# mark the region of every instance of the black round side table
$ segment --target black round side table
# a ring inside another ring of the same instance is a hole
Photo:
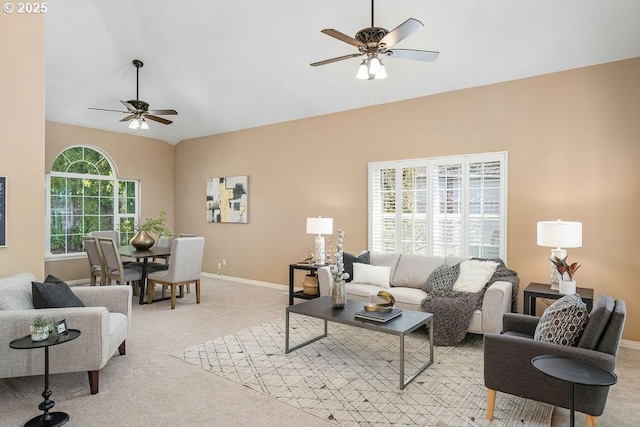
[[[613,373],[599,366],[592,363],[577,359],[563,356],[547,355],[541,355],[533,358],[531,362],[535,368],[547,375],[571,383],[570,426],[575,427],[575,416],[574,399],[575,385],[602,386],[609,386],[617,383],[617,376]]]
[[[80,336],[81,332],[75,329],[69,329],[67,334],[62,336],[61,340],[56,340],[52,337],[42,341],[32,341],[31,335],[18,338],[10,342],[9,347],[16,349],[31,349],[44,348],[45,352],[45,388],[42,394],[44,401],[37,407],[45,413],[35,417],[25,423],[25,427],[34,427],[38,426],[47,427],[54,427],[61,426],[69,420],[69,415],[63,412],[49,412],[55,405],[54,401],[49,399],[52,393],[49,387],[49,347],[70,341]]]

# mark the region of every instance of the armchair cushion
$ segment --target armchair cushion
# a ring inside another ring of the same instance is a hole
[[[42,283],[33,281],[32,286],[33,304],[36,309],[51,308],[78,307],[84,307],[84,303],[73,293],[67,284],[63,282],[59,283]]]
[[[568,346],[576,346],[585,328],[589,315],[585,304],[578,294],[568,294],[558,300],[546,309],[541,317],[535,330],[534,337],[535,340],[553,343]]]
[[[589,316],[589,320],[581,337],[578,343],[578,347],[591,349],[595,349],[613,313],[615,305],[615,300],[609,296],[602,296],[597,301]]]

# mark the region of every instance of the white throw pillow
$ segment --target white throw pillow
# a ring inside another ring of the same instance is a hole
[[[353,282],[378,286],[386,288],[390,288],[390,274],[391,268],[387,266],[378,266],[360,263],[353,263],[353,269],[354,275]]]
[[[491,278],[499,263],[491,261],[469,260],[460,263],[460,273],[452,288],[453,291],[475,293],[483,289],[484,287]]]

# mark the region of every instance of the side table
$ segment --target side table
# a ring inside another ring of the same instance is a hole
[[[534,283],[530,283],[524,291],[524,314],[532,315],[536,316],[536,298],[544,298],[557,300],[564,296],[564,294],[560,294],[558,290],[552,290],[550,284]],[[592,310],[593,306],[594,290],[590,288],[581,288],[576,288],[576,292],[585,303],[589,312]]]
[[[570,426],[575,427],[575,422],[574,393],[576,384],[591,386],[609,386],[617,383],[617,376],[613,373],[597,365],[581,360],[564,356],[546,355],[541,355],[533,358],[532,363],[534,367],[548,376],[564,381],[569,382],[571,386],[570,421]]]
[[[289,305],[293,305],[294,297],[308,300],[311,299],[316,298],[321,295],[318,291],[318,295],[308,295],[301,291],[294,292],[294,270],[302,270],[311,272],[311,274],[315,275],[316,271],[324,265],[308,264],[303,264],[297,263],[289,265]]]
[[[52,393],[49,387],[49,347],[70,341],[80,336],[81,332],[75,329],[69,329],[67,335],[58,341],[51,337],[42,341],[32,341],[30,335],[18,338],[10,342],[9,347],[16,349],[31,349],[44,348],[45,352],[45,388],[42,394],[44,401],[37,407],[45,413],[35,417],[25,423],[25,427],[33,427],[37,426],[50,427],[54,427],[61,426],[69,420],[69,415],[63,412],[49,412],[55,405],[54,401],[49,399]]]

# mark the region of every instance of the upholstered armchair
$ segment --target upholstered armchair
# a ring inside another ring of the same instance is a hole
[[[614,299],[608,296],[601,296],[590,313],[588,321],[576,347],[534,340],[534,334],[540,318],[522,314],[508,313],[504,315],[504,332],[500,334],[484,334],[484,375],[485,385],[488,389],[487,410],[487,418],[491,420],[497,391],[506,393],[570,409],[571,401],[570,384],[553,378],[537,370],[531,363],[533,357],[544,354],[570,357],[587,361],[614,372],[617,352],[623,329],[626,313],[625,301]],[[609,386],[597,387],[575,385],[575,411],[585,413],[587,426],[595,427],[598,417],[603,413],[609,389]]]
[[[67,344],[50,347],[50,374],[87,371],[91,395],[99,392],[99,372],[117,351],[121,355],[125,355],[125,341],[131,325],[132,289],[128,286],[70,287],[73,294],[82,301],[85,307],[46,308],[36,309],[32,302],[32,281],[38,281],[32,274],[24,272],[10,277],[0,278],[0,378],[18,377],[44,374],[44,353],[41,349],[31,350],[16,350],[9,347],[9,342],[19,337],[29,334],[29,327],[36,316],[41,316],[48,320],[58,321],[64,319],[69,329],[80,329],[81,336]]]

